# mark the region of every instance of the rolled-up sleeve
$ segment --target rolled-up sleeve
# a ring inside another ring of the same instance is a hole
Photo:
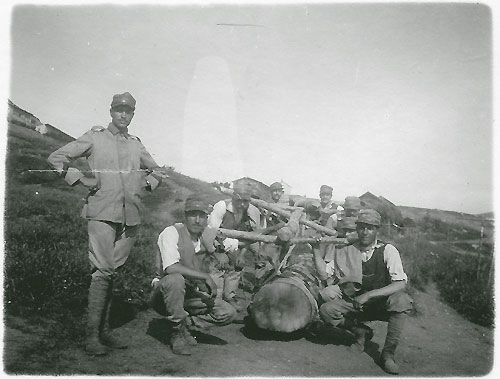
[[[399,252],[396,247],[390,244],[387,244],[384,250],[384,262],[385,262],[391,278],[391,281],[401,281],[403,280],[407,282],[408,280],[406,273],[404,271],[401,259]]]
[[[172,265],[180,261],[180,254],[178,248],[179,235],[177,229],[173,226],[169,226],[163,230],[160,234],[157,242],[160,252],[162,260],[162,266],[163,270]]]
[[[213,229],[218,229],[222,223],[224,215],[225,215],[226,211],[226,204],[224,200],[221,200],[214,205],[213,210],[210,214],[208,218],[208,227],[212,228]]]

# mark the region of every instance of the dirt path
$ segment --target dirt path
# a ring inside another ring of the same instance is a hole
[[[36,327],[22,327],[21,322],[14,328],[6,330],[6,343],[9,348],[5,350],[4,364],[20,359],[26,373],[37,373],[99,375],[199,376],[203,377],[234,376],[387,376],[374,361],[381,349],[385,335],[386,325],[379,321],[370,324],[375,333],[373,340],[366,353],[354,353],[341,341],[311,341],[305,338],[286,341],[258,339],[247,333],[240,322],[223,327],[214,327],[197,335],[199,343],[191,357],[173,355],[166,343],[165,324],[161,317],[151,309],[138,314],[135,319],[114,331],[131,343],[127,350],[114,351],[108,356],[93,359],[87,356],[80,346],[69,346],[55,362],[48,362],[31,355],[30,359],[23,358],[23,351],[39,338],[43,338],[43,330]],[[403,376],[484,376],[491,370],[493,362],[493,331],[476,325],[465,320],[449,307],[436,300],[433,293],[428,294],[419,292],[414,296],[418,306],[418,315],[410,318],[406,326],[406,332],[397,356]]]

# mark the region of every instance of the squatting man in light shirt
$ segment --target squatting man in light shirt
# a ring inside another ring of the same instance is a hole
[[[399,252],[393,245],[378,240],[377,235],[381,220],[380,214],[373,209],[365,209],[360,211],[356,225],[358,240],[350,245],[342,247],[336,251],[334,260],[326,264],[318,248],[314,250],[314,260],[319,276],[324,280],[338,272],[338,257],[342,257],[344,262],[349,261],[350,276],[357,278],[360,285],[355,293],[347,294],[343,293],[320,306],[320,315],[323,321],[330,326],[343,328],[352,332],[356,337],[357,341],[355,345],[363,352],[365,342],[373,335],[370,329],[360,321],[379,320],[388,321],[387,334],[380,358],[380,365],[387,372],[391,374],[399,374],[399,368],[394,359],[394,355],[400,340],[405,320],[412,307],[412,300],[406,292],[407,277],[404,271]]]
[[[160,272],[153,281],[154,290],[151,299],[151,305],[160,314],[166,316],[172,327],[170,342],[173,353],[183,355],[191,355],[191,348],[197,344],[196,339],[190,333],[187,321],[189,316],[195,316],[213,324],[222,325],[229,324],[234,318],[236,311],[231,305],[217,296],[217,287],[204,262],[207,253],[201,240],[201,236],[206,227],[210,204],[201,196],[195,194],[188,197],[185,202],[184,215],[184,222],[169,226],[160,233],[158,240],[159,255],[157,265],[161,267]]]

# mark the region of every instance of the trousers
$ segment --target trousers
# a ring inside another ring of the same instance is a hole
[[[153,291],[151,299],[151,306],[160,314],[166,317],[170,321],[174,323],[179,323],[187,317],[191,315],[196,315],[211,323],[221,325],[229,324],[234,318],[236,314],[234,307],[225,301],[218,297],[210,299],[205,299],[199,296],[196,290],[198,285],[195,280],[184,278],[181,274],[175,273],[166,275],[161,279]]]
[[[136,240],[137,233],[138,229],[137,225],[131,226],[105,221],[89,220],[88,225],[89,247],[89,258],[92,270],[92,277],[104,277],[108,279],[113,277],[117,268],[121,267],[126,261]]]

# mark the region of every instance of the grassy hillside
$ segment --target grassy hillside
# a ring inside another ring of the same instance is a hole
[[[47,168],[46,157],[63,142],[17,125],[8,125],[5,225],[4,311],[8,314],[20,315],[36,323],[38,319],[53,320],[47,339],[41,349],[57,350],[60,341],[75,343],[83,338],[83,318],[89,281],[89,269],[87,253],[86,221],[79,216],[87,191],[81,186],[71,187]],[[480,250],[433,242],[442,239],[442,234],[434,234],[436,228],[453,228],[459,217],[450,212],[430,211],[432,215],[447,216],[439,223],[416,208],[401,207],[402,215],[415,219],[415,226],[403,234],[391,232],[384,237],[392,240],[400,249],[411,286],[424,290],[429,283],[436,282],[443,298],[470,319],[483,325],[491,325],[494,320],[491,258],[494,246],[483,245]],[[202,192],[213,202],[225,197],[207,183],[171,170],[169,179],[144,200],[146,211],[137,243],[129,259],[118,275],[114,296],[117,304],[113,311],[115,323],[128,321],[141,309],[146,308],[150,290],[150,283],[154,270],[155,243],[159,232],[165,227],[181,219],[183,201],[190,192]],[[86,162],[78,162],[82,168]]]

